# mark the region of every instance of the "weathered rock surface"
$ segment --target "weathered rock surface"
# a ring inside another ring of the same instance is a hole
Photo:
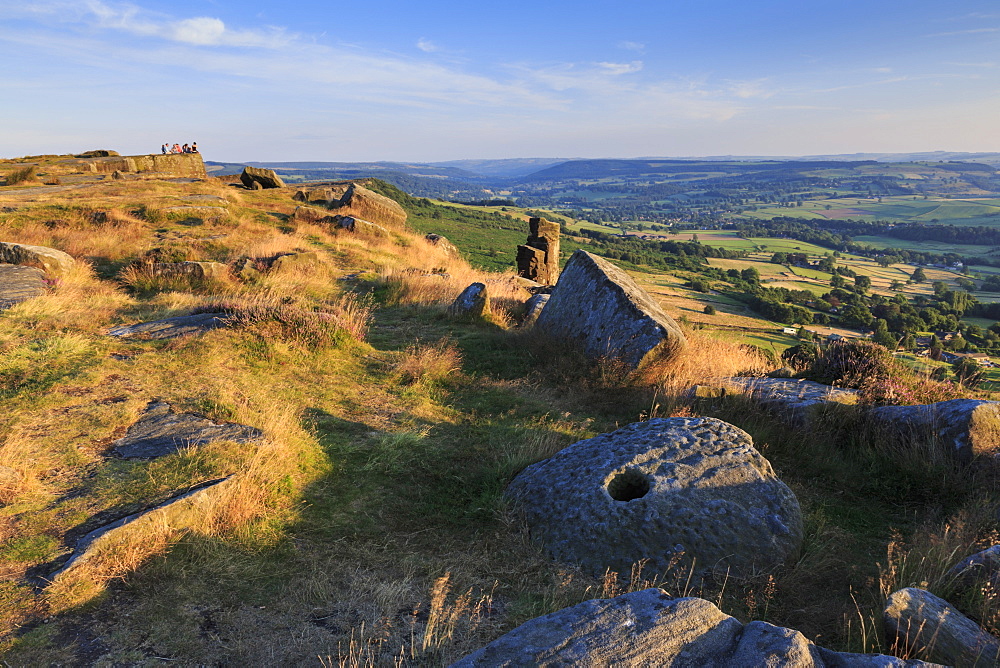
[[[54,583],[73,578],[77,572],[88,568],[102,574],[107,570],[115,571],[117,565],[113,563],[115,555],[120,546],[136,542],[161,533],[177,534],[204,522],[224,492],[228,478],[207,483],[171,499],[155,508],[127,516],[90,532],[77,541],[72,557],[57,571],[48,578]],[[104,563],[109,557],[112,563]]]
[[[526,328],[533,326],[550,298],[549,294],[540,293],[532,295],[525,304],[525,314],[520,326]]]
[[[956,399],[926,405],[877,407],[871,411],[871,417],[879,425],[883,426],[897,437],[906,440],[925,439],[938,444],[956,456],[961,461],[970,461],[974,456],[984,454],[996,454],[1000,449],[1000,402],[969,399]]]
[[[893,593],[888,599],[883,618],[887,638],[907,653],[916,653],[926,656],[930,660],[950,665],[984,668],[1000,665],[1000,640],[984,631],[975,623],[945,601],[922,589],[906,588]]]
[[[307,251],[309,252],[292,253],[279,256],[276,258],[271,266],[272,271],[286,271],[309,267],[313,268],[323,263],[323,257],[321,253],[316,251]]]
[[[795,494],[776,477],[768,461],[755,450],[748,433],[715,418],[670,418],[638,423],[569,446],[552,457],[528,467],[511,482],[506,494],[521,506],[534,537],[542,542],[555,560],[576,564],[599,576],[609,569],[628,574],[634,563],[648,558],[648,569],[657,573],[669,569],[682,551],[685,564],[693,563],[695,574],[732,572],[736,577],[757,573],[778,565],[798,550],[802,539],[802,516]]]
[[[738,392],[743,393],[793,426],[806,426],[826,413],[857,404],[857,390],[837,388],[812,381],[801,379],[764,378],[750,377],[730,377],[721,382],[723,392]]]
[[[389,235],[389,230],[382,226],[353,216],[336,215],[332,217],[332,222],[339,227],[358,234],[364,234],[370,236],[376,236],[383,237]]]
[[[334,201],[340,199],[346,190],[347,184],[340,186],[321,186],[310,188],[305,188],[297,190],[293,195],[293,200],[303,202],[329,204]]]
[[[285,185],[282,179],[271,169],[258,168],[250,166],[246,166],[240,176],[241,183],[248,188],[253,188],[253,184],[256,183],[262,188],[266,189],[277,188],[281,188]]]
[[[175,413],[167,402],[151,401],[136,423],[130,426],[125,436],[114,442],[114,453],[123,458],[155,458],[170,454],[184,447],[200,446],[215,441],[231,441],[237,443],[246,443],[263,439],[263,431],[250,426],[232,423],[216,423],[205,417],[194,413]]]
[[[555,284],[559,276],[560,232],[559,224],[537,217],[531,217],[529,221],[529,235],[524,245],[518,246],[516,259],[518,270],[518,275],[538,282],[547,285]]]
[[[34,297],[43,295],[46,291],[45,275],[42,270],[34,267],[6,264],[0,264],[0,309],[5,309]]]
[[[490,297],[486,285],[478,282],[470,285],[459,295],[449,307],[448,313],[453,316],[472,316],[476,317],[491,313]]]
[[[528,621],[492,643],[454,664],[453,668],[491,668],[531,666],[632,667],[736,668],[766,666],[801,668],[898,668],[924,666],[928,664],[885,656],[838,653],[816,646],[797,631],[759,622],[744,625],[709,602],[698,598],[672,598],[660,589],[647,589],[610,599],[592,600]]]
[[[318,223],[331,223],[335,222],[335,218],[328,213],[325,209],[320,209],[315,207],[300,205],[295,208],[292,214],[292,220],[299,222]]]
[[[71,271],[75,264],[75,260],[67,253],[51,248],[7,242],[0,242],[0,263],[36,267],[44,271],[47,277],[54,279],[61,279]]]
[[[687,342],[677,323],[664,312],[652,297],[636,284],[628,274],[604,259],[578,249],[568,262],[535,326],[537,330],[553,338],[570,340],[581,346],[585,354],[592,358],[607,357],[617,358],[633,369],[656,360],[667,360],[681,353]]]
[[[183,316],[126,326],[115,327],[108,332],[109,335],[124,338],[139,336],[146,339],[165,339],[188,335],[201,334],[210,330],[227,326],[227,315],[223,313],[206,313],[194,315]]]
[[[460,254],[459,249],[444,236],[433,233],[430,233],[424,236],[428,243],[441,249],[449,256],[458,257]]]
[[[954,579],[958,588],[964,590],[970,587],[989,583],[995,591],[1000,591],[1000,545],[994,545],[964,559],[949,570],[948,575]]]
[[[339,201],[334,202],[329,206],[340,215],[354,217],[383,226],[396,227],[402,226],[407,218],[407,214],[399,204],[390,198],[383,196],[357,184],[351,184]]]
[[[189,261],[173,263],[152,263],[151,268],[153,276],[170,277],[188,277],[196,280],[215,279],[225,279],[229,274],[229,269],[227,265],[215,262],[200,262]]]

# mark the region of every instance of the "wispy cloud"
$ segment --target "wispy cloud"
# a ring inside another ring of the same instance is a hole
[[[638,52],[642,52],[646,49],[646,45],[644,43],[633,41],[621,41],[616,45],[621,49]]]
[[[990,27],[986,28],[980,28],[942,32],[929,34],[928,37],[938,37],[955,36],[979,34],[992,33],[1000,32],[1000,28],[994,27]]]
[[[418,49],[426,53],[431,53],[435,52],[440,51],[440,47],[433,42],[424,38],[422,38],[417,41],[416,45]]]
[[[602,62],[595,64],[606,73],[614,76],[638,72],[643,69],[643,63],[640,61],[633,61],[629,63]]]
[[[764,78],[760,79],[743,81],[733,81],[729,82],[729,91],[737,98],[746,100],[755,98],[762,99],[770,98],[774,95],[775,91],[765,86],[769,79]]]

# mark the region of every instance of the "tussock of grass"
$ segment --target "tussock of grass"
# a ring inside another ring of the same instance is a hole
[[[37,166],[27,166],[7,173],[5,177],[5,185],[11,186],[37,181]]]

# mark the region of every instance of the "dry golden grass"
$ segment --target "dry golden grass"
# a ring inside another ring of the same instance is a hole
[[[57,282],[47,294],[25,301],[6,311],[7,315],[40,330],[52,330],[70,328],[81,331],[94,332],[108,324],[115,313],[131,304],[133,300],[111,284],[96,278],[90,266],[85,262],[77,261],[73,268]]]
[[[410,385],[419,384],[434,384],[450,376],[461,369],[462,360],[461,353],[457,346],[446,337],[432,344],[416,343],[408,347],[395,367],[395,373],[401,383]]]

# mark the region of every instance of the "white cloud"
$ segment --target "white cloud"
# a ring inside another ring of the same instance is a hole
[[[614,76],[638,72],[642,70],[644,64],[640,61],[633,61],[630,63],[623,63],[601,62],[597,63],[597,66],[606,73]]]
[[[640,52],[644,51],[646,47],[644,43],[632,41],[623,41],[618,43],[618,47],[626,50]]]
[[[417,41],[416,45],[418,49],[422,51],[427,53],[431,53],[439,51],[440,47],[433,42],[424,38],[422,38]]]
[[[768,79],[764,78],[754,80],[730,82],[729,87],[731,94],[740,99],[764,99],[769,98],[774,95],[774,91],[764,87]]]

